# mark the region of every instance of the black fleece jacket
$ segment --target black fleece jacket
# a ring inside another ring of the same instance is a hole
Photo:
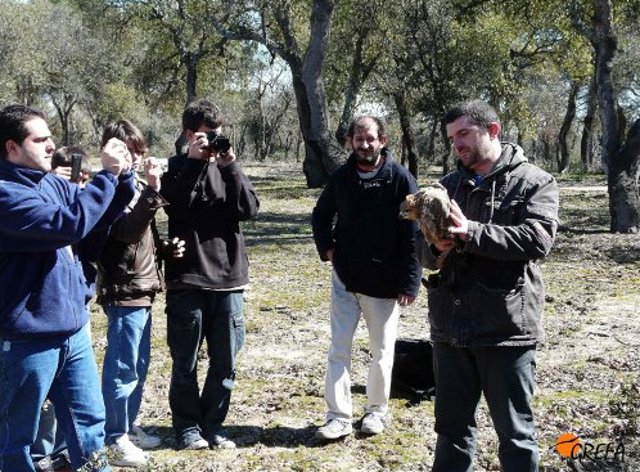
[[[251,183],[236,161],[220,169],[215,162],[189,158],[184,154],[170,158],[168,171],[162,177],[161,194],[169,203],[165,210],[169,217],[168,231],[170,238],[177,237],[185,241],[184,258],[167,260],[165,274],[167,289],[183,288],[230,289],[248,284],[248,262],[245,245],[239,222],[256,217],[259,207],[259,201]]]
[[[348,290],[379,298],[396,298],[399,294],[417,295],[421,277],[420,263],[416,255],[414,243],[417,227],[415,222],[399,219],[399,206],[407,194],[416,192],[418,188],[415,179],[406,169],[395,162],[390,152],[384,149],[385,162],[374,178],[362,179],[357,171],[355,155],[351,155],[347,162],[331,175],[313,211],[312,218],[313,233],[318,252],[324,261],[326,250],[334,249],[334,268]]]

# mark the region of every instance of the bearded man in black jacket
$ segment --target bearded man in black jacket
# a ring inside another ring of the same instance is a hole
[[[372,358],[367,385],[367,403],[359,430],[366,434],[380,434],[388,423],[388,407],[394,351],[400,306],[410,305],[416,299],[422,271],[413,245],[417,228],[415,222],[399,219],[399,207],[406,195],[417,191],[417,183],[408,171],[394,161],[390,151],[385,147],[388,141],[382,121],[376,117],[364,116],[352,121],[347,134],[347,140],[353,151],[346,164],[336,170],[330,177],[313,211],[312,222],[314,238],[321,260],[332,262],[331,337],[325,386],[325,399],[327,407],[326,423],[316,431],[316,437],[323,439],[336,439],[352,433],[352,401],[350,391],[350,369],[353,338],[361,313],[366,322]]]

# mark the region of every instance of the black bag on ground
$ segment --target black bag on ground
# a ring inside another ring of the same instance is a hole
[[[396,339],[394,364],[392,372],[391,389],[391,395],[395,398],[407,398],[411,404],[416,404],[423,400],[432,400],[435,395],[435,381],[433,371],[432,345],[430,341],[419,339],[401,339]]]

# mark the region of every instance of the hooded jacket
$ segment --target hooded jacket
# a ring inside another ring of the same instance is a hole
[[[87,290],[81,264],[71,248],[94,229],[100,231],[105,229],[131,198],[133,175],[122,176],[128,184],[118,185],[118,178],[105,171],[99,172],[81,192],[78,186],[52,174],[15,165],[0,158],[0,338],[17,339],[72,334],[89,321],[85,306]]]
[[[469,222],[467,240],[446,255],[439,271],[427,278],[429,317],[432,341],[449,343],[455,346],[472,346],[531,345],[543,340],[542,316],[544,301],[544,288],[539,263],[549,252],[555,239],[558,223],[558,190],[554,177],[526,161],[520,146],[503,142],[501,155],[490,174],[477,184],[473,173],[459,165],[458,171],[445,176],[441,181],[452,199],[456,200]],[[420,241],[424,267],[436,269],[436,250]]]
[[[252,219],[258,214],[259,200],[252,185],[236,161],[220,169],[216,163],[190,158],[183,154],[170,158],[168,170],[162,177],[161,194],[170,204],[164,208],[169,217],[168,224],[169,238],[177,237],[185,241],[185,249],[183,258],[166,260],[165,278],[168,289],[198,288],[209,289],[225,289],[236,288],[249,284],[248,261],[243,235],[240,228],[240,221]]]
[[[384,148],[385,162],[373,178],[362,178],[357,171],[355,155],[351,155],[345,164],[337,169],[330,177],[313,210],[312,225],[316,246],[321,259],[326,260],[326,250],[334,249],[333,265],[340,279],[345,285],[347,290],[379,298],[396,298],[399,294],[416,295],[420,286],[421,270],[420,263],[416,255],[414,242],[417,229],[415,222],[399,219],[399,207],[407,194],[416,192],[418,188],[415,179],[406,169],[395,162],[390,152]]]

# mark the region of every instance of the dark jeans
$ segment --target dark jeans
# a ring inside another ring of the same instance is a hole
[[[196,438],[202,433],[206,437],[214,434],[219,431],[228,411],[235,378],[235,364],[236,356],[244,343],[245,330],[243,314],[243,291],[214,291],[195,289],[168,290],[166,299],[167,327],[167,337],[173,363],[169,399],[174,429],[178,442],[187,443]],[[197,376],[198,350],[206,339],[209,364],[201,396],[199,392]]]
[[[473,460],[476,442],[476,425],[475,414],[481,395],[484,394],[499,440],[498,456],[504,472],[532,472],[538,470],[538,450],[534,434],[534,425],[531,403],[535,382],[535,346],[513,347],[483,347],[461,348],[444,343],[434,343],[434,369],[436,381],[435,420],[437,439],[433,472],[469,472],[473,470]]]

